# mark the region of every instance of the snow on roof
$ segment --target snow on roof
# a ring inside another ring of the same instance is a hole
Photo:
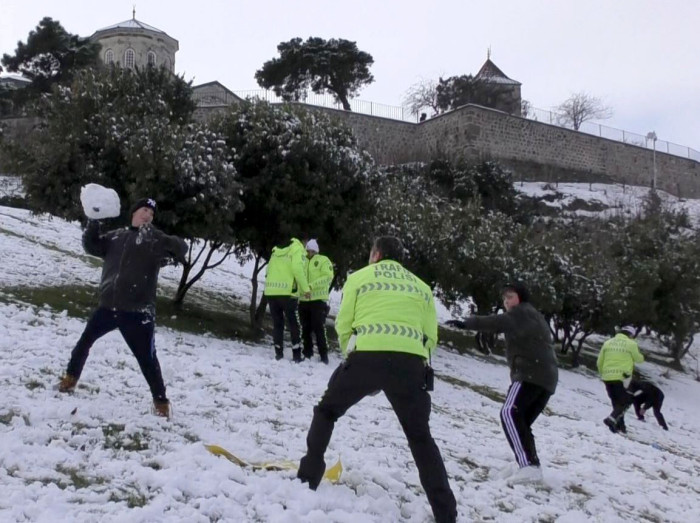
[[[150,31],[155,32],[166,34],[165,32],[159,29],[132,18],[122,22],[109,26],[99,29],[95,32],[100,32],[109,30],[114,29],[142,29]]]
[[[521,83],[508,77],[488,58],[477,74],[475,78],[478,79],[493,83],[516,85],[521,85]]]

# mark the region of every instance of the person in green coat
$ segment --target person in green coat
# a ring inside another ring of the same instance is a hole
[[[316,407],[307,437],[307,453],[301,460],[297,476],[313,490],[318,487],[325,470],[324,456],[336,422],[349,409],[368,395],[383,391],[397,416],[417,466],[421,483],[426,493],[436,521],[440,523],[453,523],[457,516],[456,500],[450,487],[446,470],[439,450],[431,434],[429,423],[431,408],[432,373],[427,360],[437,344],[437,322],[435,305],[431,288],[401,265],[404,252],[403,244],[396,237],[376,238],[371,250],[369,265],[349,275],[343,290],[343,296],[336,322],[336,329],[342,354],[346,359],[331,376],[327,389]]]
[[[306,245],[305,274],[312,292],[308,299],[302,296],[299,303],[299,313],[302,331],[302,354],[307,359],[311,359],[313,355],[313,336],[315,338],[319,356],[323,363],[328,364],[328,345],[325,326],[328,309],[329,290],[334,276],[334,270],[330,259],[326,256],[319,254],[319,246],[317,240],[311,238]]]
[[[305,275],[304,264],[306,253],[304,246],[299,239],[293,238],[287,246],[277,246],[273,248],[268,265],[266,275],[264,293],[268,301],[273,322],[273,341],[276,361],[283,358],[284,325],[286,317],[291,337],[293,361],[297,363],[301,361],[301,342],[297,291],[305,298],[310,298],[311,290]]]
[[[635,363],[640,363],[645,360],[639,349],[638,344],[632,339],[635,333],[634,326],[623,326],[615,336],[604,343],[597,359],[597,369],[604,383],[613,408],[609,416],[604,419],[604,423],[613,433],[618,432],[626,433],[626,426],[624,418],[625,411],[631,405],[633,398],[625,387],[632,379]]]

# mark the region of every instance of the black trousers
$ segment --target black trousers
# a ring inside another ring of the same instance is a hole
[[[532,465],[539,466],[540,462],[537,455],[534,437],[531,430],[531,426],[544,409],[551,395],[545,388],[528,382],[520,382],[516,381],[510,385],[505,401],[500,413],[501,423],[508,442],[515,455],[517,463],[521,467]]]
[[[319,355],[323,357],[327,355],[328,348],[325,323],[327,314],[327,306],[325,301],[315,300],[316,301],[299,302],[299,315],[301,323],[303,347],[303,354],[307,357],[313,356],[313,338],[315,337]]]
[[[327,389],[318,405],[314,409],[314,415],[307,437],[307,453],[301,460],[297,476],[303,481],[307,481],[313,490],[319,485],[326,467],[324,455],[331,438],[335,423],[351,407],[368,395],[380,391],[384,392],[398,418],[417,466],[421,483],[426,493],[437,522],[452,522],[456,520],[456,501],[449,484],[445,467],[439,450],[430,432],[429,419],[431,408],[431,397],[425,389],[425,360],[417,355],[389,351],[383,352],[354,352],[336,370],[330,378]]]
[[[298,312],[298,300],[290,296],[270,296],[268,299],[271,315],[273,322],[273,341],[275,349],[278,353],[282,352],[284,345],[284,331],[285,317],[289,328],[293,350],[300,349],[300,326]]]
[[[82,371],[92,346],[99,338],[112,331],[118,329],[134,355],[148,384],[154,399],[167,400],[165,387],[154,343],[155,318],[149,313],[125,311],[115,311],[104,308],[98,308],[90,318],[80,338],[72,352],[66,373],[78,379],[81,375]]]
[[[604,381],[607,393],[611,401],[613,409],[609,416],[615,420],[617,429],[623,432],[626,432],[626,426],[624,418],[625,412],[632,402],[633,396],[626,390],[624,383],[620,379],[615,381]]]
[[[642,420],[645,419],[641,412],[642,407],[645,411],[651,408],[653,409],[653,413],[659,425],[666,430],[668,430],[667,424],[661,410],[663,403],[664,395],[661,391],[655,397],[651,398],[644,394],[636,396],[635,395],[633,400],[635,412],[638,418]]]

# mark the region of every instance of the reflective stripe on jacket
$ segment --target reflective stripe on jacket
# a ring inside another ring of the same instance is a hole
[[[333,280],[334,272],[332,264],[329,258],[323,255],[317,254],[310,258],[306,258],[305,265],[305,272],[311,291],[311,296],[308,300],[301,296],[299,301],[318,301],[316,300],[327,301],[329,298],[329,294],[330,286]]]
[[[296,288],[303,293],[310,290],[305,274],[304,265],[304,260],[306,257],[306,251],[302,243],[297,238],[292,238],[291,242],[288,246],[281,248],[277,247],[273,248],[267,269],[265,282],[264,295],[269,296],[291,296]]]
[[[392,260],[381,260],[355,272],[349,276],[344,287],[342,301],[335,323],[342,354],[346,356],[348,341],[353,334],[357,335],[355,347],[357,351],[391,351],[411,353],[427,358],[437,344],[437,324],[435,304],[430,287],[400,264]]]

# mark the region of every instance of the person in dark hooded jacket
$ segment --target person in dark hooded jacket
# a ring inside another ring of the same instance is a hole
[[[661,410],[665,396],[661,389],[649,381],[643,381],[634,377],[627,389],[628,393],[632,394],[632,399],[636,416],[641,421],[645,421],[645,413],[652,407],[653,413],[658,423],[664,430],[668,430],[668,426]]]
[[[543,316],[531,305],[527,288],[520,281],[504,286],[502,294],[505,313],[486,316],[471,316],[462,321],[456,320],[448,321],[447,324],[469,330],[484,332],[502,332],[505,336],[507,362],[510,368],[511,383],[500,416],[505,435],[515,455],[519,469],[507,479],[511,484],[542,480],[542,475],[531,426],[544,409],[549,399],[555,392],[558,380],[558,368],[549,327]]]
[[[75,389],[92,346],[99,338],[118,328],[137,360],[141,370],[150,388],[156,414],[170,418],[170,406],[154,344],[156,287],[160,268],[169,258],[184,263],[187,245],[181,238],[167,235],[152,225],[156,203],[152,198],[138,200],[130,209],[131,226],[101,233],[99,221],[89,221],[83,237],[83,245],[86,253],[102,258],[104,262],[99,290],[99,306],[88,321],[84,331],[72,352],[66,373],[62,378],[58,387],[60,392],[71,392]]]

